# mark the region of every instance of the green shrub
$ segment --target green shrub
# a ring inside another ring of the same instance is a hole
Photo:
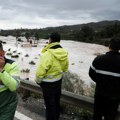
[[[90,85],[86,85],[84,81],[80,79],[80,77],[76,74],[75,73],[67,72],[68,73],[64,73],[63,76],[62,89],[67,91],[72,92],[76,94],[88,96],[93,97],[94,93],[95,85],[94,83],[90,83]]]

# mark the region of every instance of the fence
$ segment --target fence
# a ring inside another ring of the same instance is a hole
[[[90,111],[93,112],[93,109],[94,99],[86,96],[78,95],[75,94],[67,91],[62,90],[61,101],[68,103],[73,105],[78,106],[82,108]],[[32,82],[24,80],[21,80],[21,84],[20,87],[25,89],[28,90],[29,90],[36,93],[42,94],[42,92],[39,86],[39,85],[36,84]],[[118,116],[117,120],[120,120],[120,108],[118,112],[119,113]]]

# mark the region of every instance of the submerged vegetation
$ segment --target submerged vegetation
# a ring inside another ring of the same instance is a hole
[[[23,72],[28,73],[30,72],[30,69],[26,68],[28,69],[22,69],[21,72],[25,73]]]
[[[30,61],[29,64],[33,65],[37,64],[33,61]]]

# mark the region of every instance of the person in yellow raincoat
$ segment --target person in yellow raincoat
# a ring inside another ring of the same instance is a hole
[[[60,111],[60,104],[61,86],[63,74],[63,72],[67,72],[68,70],[68,54],[67,50],[63,48],[60,44],[60,34],[58,33],[52,33],[49,37],[49,41],[48,45],[44,48],[43,48],[42,52],[42,56],[41,56],[39,64],[37,68],[36,75],[36,82],[41,86],[43,93],[43,95],[46,107],[46,119],[49,120],[57,120],[59,119]]]
[[[2,44],[0,42],[0,120],[13,120],[18,101],[18,99],[16,91],[20,84],[20,72],[18,64],[14,61],[10,59],[7,59],[5,56],[5,52],[4,52]]]

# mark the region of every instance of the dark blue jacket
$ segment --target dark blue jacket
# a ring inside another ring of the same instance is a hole
[[[110,51],[103,55],[101,55],[95,58],[89,70],[89,75],[94,82],[96,82],[96,91],[95,89],[96,94],[98,94],[111,98],[120,98],[120,53],[119,53],[115,51]]]

